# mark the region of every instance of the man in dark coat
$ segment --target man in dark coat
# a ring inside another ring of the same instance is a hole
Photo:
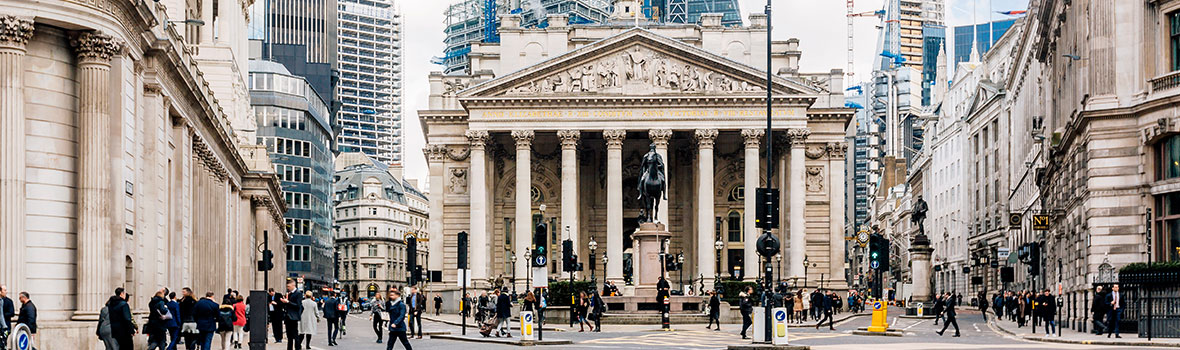
[[[937,325],[938,321],[943,318],[942,312],[945,308],[946,304],[946,298],[942,295],[936,295],[934,305],[932,310],[935,315],[933,324]]]
[[[19,301],[21,302],[20,313],[17,319],[17,324],[25,324],[29,329],[31,341],[30,344],[35,343],[35,336],[37,332],[37,312],[35,304],[31,300],[30,295],[26,292],[23,291],[19,293]],[[31,348],[36,349],[36,346]]]
[[[822,292],[817,291],[820,297],[818,307],[821,314],[821,318],[817,324],[816,329],[820,328],[826,319],[829,324],[830,330],[834,330],[833,319],[833,302],[832,297]]]
[[[283,297],[281,293],[276,293],[273,288],[268,288],[268,317],[276,343],[282,343],[284,333],[283,331],[284,313],[285,306],[282,301]]]
[[[218,329],[217,321],[219,314],[219,304],[213,299],[215,294],[212,292],[207,292],[204,298],[200,299],[193,307],[193,317],[197,325],[199,344],[201,344],[201,349],[212,349],[212,343],[214,335]]]
[[[947,298],[945,309],[943,312],[946,317],[944,322],[944,326],[941,330],[937,332],[941,337],[948,327],[953,324],[956,332],[953,337],[959,337],[960,333],[956,318],[956,313],[955,308],[957,304],[956,298]]]
[[[512,306],[510,298],[506,293],[497,290],[496,315],[499,325],[496,336],[498,337],[503,336],[511,337],[509,326],[509,320],[511,317],[511,310]]]
[[[436,293],[436,294],[433,300],[436,311],[436,316],[440,314],[443,301],[443,300],[440,294]]]
[[[591,314],[595,324],[593,332],[601,332],[601,320],[606,310],[604,302],[600,295],[597,291],[593,291],[591,298]]]
[[[1055,314],[1056,314],[1056,299],[1051,295],[1049,290],[1045,289],[1040,296],[1037,297],[1037,311],[1038,315],[1042,320],[1046,334],[1052,334],[1056,332]]]
[[[1094,295],[1091,307],[1093,333],[1099,335],[1103,334],[1106,330],[1104,322],[1105,318],[1107,305],[1106,302],[1106,293],[1103,292],[1102,286],[1097,286]]]
[[[179,340],[180,322],[179,300],[177,297],[175,292],[170,292],[166,301],[166,305],[171,315],[171,319],[165,321],[164,326],[169,333],[169,342],[166,348],[168,350],[175,350]]]
[[[299,331],[299,324],[303,311],[302,302],[304,293],[296,288],[296,282],[293,280],[288,280],[286,286],[287,293],[282,300],[284,316],[284,322],[286,329],[288,343],[287,350],[301,350],[303,338]]]
[[[424,295],[418,291],[418,287],[411,287],[411,291],[407,301],[406,300],[409,314],[408,322],[409,330],[409,336],[413,337],[416,331],[418,340],[422,338],[422,322],[421,318],[426,309],[426,299]]]
[[[389,331],[389,340],[386,350],[392,350],[397,340],[408,350],[412,349],[407,336],[407,328],[405,318],[409,312],[408,307],[402,299],[400,291],[396,289],[391,289],[389,293],[389,300],[386,304],[386,308],[390,314]]]
[[[711,296],[709,300],[709,324],[706,329],[710,329],[715,322],[717,324],[716,331],[720,331],[720,323],[719,319],[720,305],[720,299],[716,291],[709,291]]]
[[[747,291],[740,295],[740,310],[742,317],[742,328],[740,333],[743,339],[750,339],[746,334],[747,330],[752,324],[753,303],[751,297],[753,291],[752,287],[747,287]]]
[[[12,321],[15,316],[15,306],[13,302],[7,295],[8,291],[6,285],[0,284],[0,350],[2,350],[6,348],[8,334],[11,332],[12,326]]]
[[[346,317],[342,312],[338,310],[340,303],[338,297],[334,295],[329,296],[324,298],[323,307],[323,315],[327,322],[328,332],[328,346],[335,346],[336,342],[337,334],[340,328],[338,323],[341,317]]]
[[[123,350],[133,350],[133,337],[136,332],[132,314],[129,306],[126,301],[127,295],[124,288],[115,288],[115,295],[111,296],[106,304],[109,313],[111,334],[118,344],[118,349]]]
[[[1113,332],[1116,338],[1121,338],[1119,326],[1119,322],[1121,321],[1121,315],[1125,305],[1123,297],[1119,291],[1119,287],[1116,283],[1105,297],[1105,309],[1108,313],[1107,320],[1107,333],[1108,339]]]

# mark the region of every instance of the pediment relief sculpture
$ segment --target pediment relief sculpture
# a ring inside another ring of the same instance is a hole
[[[610,94],[706,93],[762,92],[764,88],[733,77],[642,46],[638,45],[591,61],[579,63],[557,73],[518,85],[508,90],[506,95],[561,94],[591,93]]]

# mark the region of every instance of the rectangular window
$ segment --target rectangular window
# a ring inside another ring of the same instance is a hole
[[[374,266],[370,266],[369,269],[369,278],[372,279],[376,279],[377,277],[377,268]]]
[[[1157,145],[1158,151],[1158,180],[1162,180],[1180,177],[1180,136],[1172,136]]]
[[[1170,27],[1169,34],[1171,55],[1171,70],[1176,71],[1180,70],[1180,11],[1175,11],[1168,14],[1169,26]]]
[[[377,245],[373,244],[371,244],[368,246],[369,254],[368,256],[377,256]]]

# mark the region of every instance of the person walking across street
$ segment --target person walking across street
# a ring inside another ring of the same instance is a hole
[[[301,302],[302,308],[299,324],[299,335],[306,344],[305,349],[311,350],[311,343],[313,335],[317,334],[318,328],[318,323],[321,316],[317,304],[311,291],[306,291]]]
[[[303,292],[297,289],[295,280],[288,280],[286,284],[287,293],[281,300],[283,305],[285,333],[287,334],[287,350],[302,350],[302,342],[303,338],[299,331],[299,327],[303,312]]]
[[[282,294],[278,293],[277,294],[273,288],[268,288],[268,317],[274,338],[276,343],[281,343],[283,339],[285,307],[282,301]]]
[[[149,313],[147,323],[145,327],[145,332],[148,337],[148,350],[165,350],[169,344],[168,339],[167,322],[173,318],[168,308],[166,298],[165,298],[167,290],[161,287],[148,302]]]
[[[389,329],[389,341],[386,348],[388,350],[392,350],[396,342],[400,342],[406,350],[412,349],[406,333],[407,329],[405,319],[409,311],[407,306],[401,298],[401,292],[395,288],[389,291],[389,300],[386,307],[390,314]]]
[[[1096,287],[1091,307],[1092,323],[1093,328],[1092,333],[1099,335],[1105,333],[1106,329],[1104,322],[1106,313],[1106,293],[1104,293],[1101,285]]]
[[[580,328],[579,332],[584,332],[586,326],[590,326],[591,332],[594,332],[594,327],[589,321],[590,298],[585,291],[581,291],[577,299],[577,303],[575,307],[578,323]]]
[[[214,335],[218,328],[219,306],[214,299],[215,293],[211,292],[206,292],[205,297],[196,302],[193,308],[193,317],[196,323],[198,333],[197,338],[201,350],[212,350],[212,343]]]
[[[955,307],[957,303],[955,298],[948,297],[945,308],[943,312],[945,319],[942,330],[937,332],[941,337],[947,329],[947,327],[953,324],[955,331],[954,337],[960,337],[960,332],[958,324],[957,324]]]
[[[590,308],[591,316],[594,322],[594,327],[592,332],[601,332],[601,320],[603,317],[606,310],[606,307],[598,291],[596,290],[591,292]]]
[[[511,300],[507,293],[497,290],[496,295],[496,315],[498,323],[498,329],[496,334],[497,338],[503,336],[512,337],[509,329],[509,320],[511,317]]]
[[[1111,287],[1111,292],[1106,295],[1106,305],[1105,310],[1108,310],[1107,323],[1107,337],[1109,338],[1113,332],[1115,338],[1121,338],[1119,326],[1124,305],[1119,290],[1119,285],[1116,284]]]
[[[409,323],[410,331],[409,336],[413,337],[416,330],[417,339],[422,339],[423,332],[422,321],[422,317],[426,310],[426,306],[427,300],[424,294],[419,291],[417,287],[411,287],[409,310],[409,314],[412,316]]]
[[[936,315],[935,316],[933,324],[936,326],[938,325],[938,321],[943,318],[942,312],[945,308],[946,301],[943,295],[936,295],[932,312]]]
[[[752,287],[747,287],[747,291],[740,293],[740,312],[742,316],[742,328],[740,333],[743,339],[750,339],[747,335],[747,330],[752,324],[752,320],[753,304],[751,298],[753,291]]]
[[[376,343],[381,344],[383,339],[385,318],[387,314],[384,303],[380,294],[377,294],[370,302],[371,317],[370,317],[373,323],[373,328],[377,337]]]
[[[323,316],[327,324],[327,328],[328,346],[335,346],[339,324],[339,319],[348,315],[343,314],[338,310],[341,305],[341,302],[334,294],[324,298],[323,309]]]
[[[816,325],[816,330],[821,327],[825,320],[828,322],[830,330],[834,330],[834,325],[832,324],[833,316],[833,303],[832,297],[820,291],[819,292],[820,299],[818,307],[822,315],[819,321]]]
[[[133,350],[133,338],[136,332],[132,314],[129,306],[126,301],[127,295],[123,287],[115,288],[115,295],[111,296],[106,304],[108,311],[108,316],[110,321],[111,335],[117,345],[115,349],[124,350]]]
[[[716,331],[720,331],[720,323],[719,319],[720,307],[720,299],[718,294],[715,290],[709,292],[710,296],[709,303],[709,324],[707,325],[707,329],[711,329],[712,326],[715,322],[716,326]]]

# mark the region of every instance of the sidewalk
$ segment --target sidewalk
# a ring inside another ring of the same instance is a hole
[[[1104,335],[1100,336],[1089,333],[1078,332],[1067,328],[1062,330],[1059,338],[1056,333],[1046,336],[1043,332],[1045,327],[1042,323],[1034,333],[1029,320],[1024,327],[1018,328],[1016,322],[1005,320],[997,320],[994,314],[988,313],[988,324],[999,331],[1025,340],[1047,342],[1094,345],[1130,346],[1137,347],[1165,347],[1180,348],[1180,338],[1154,338],[1150,341],[1145,338],[1139,338],[1135,333],[1122,333],[1123,338],[1108,338]]]

